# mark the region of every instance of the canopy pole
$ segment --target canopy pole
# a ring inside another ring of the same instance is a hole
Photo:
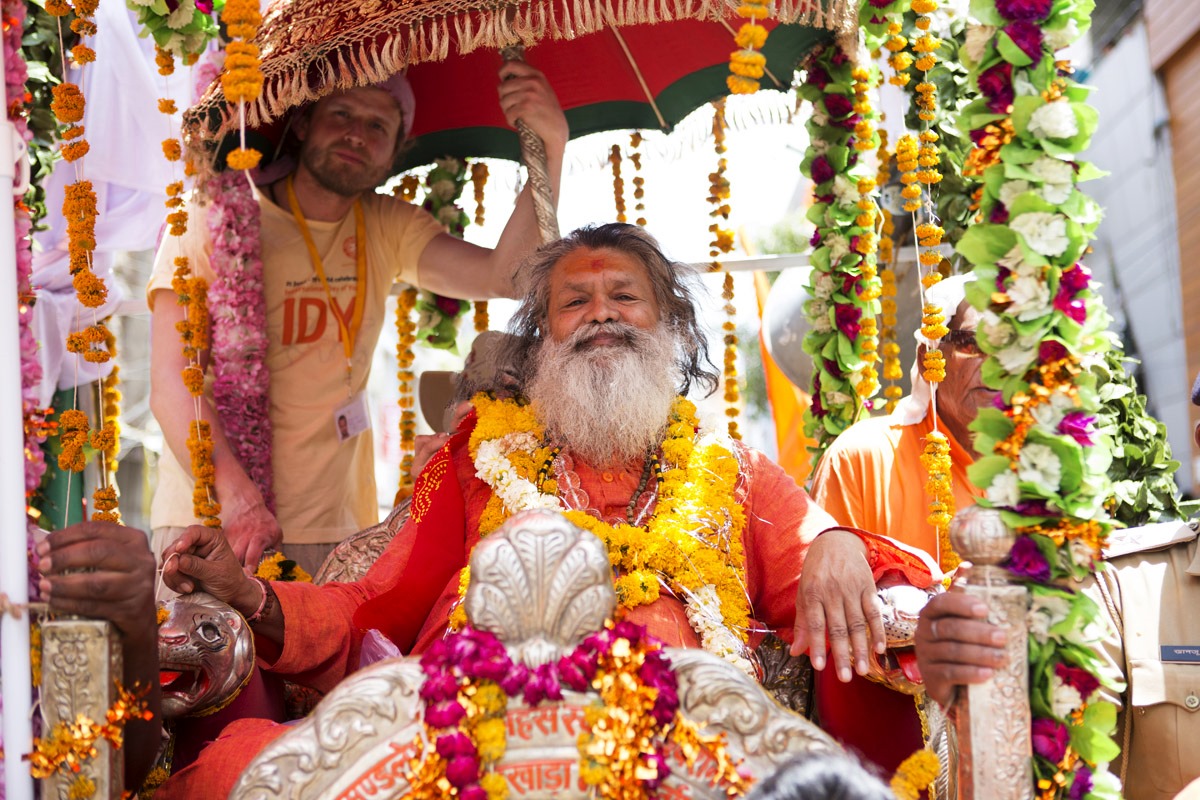
[[[539,135],[522,120],[517,119],[516,126],[521,146],[522,159],[527,169],[534,207],[540,235],[543,244],[559,239],[560,235],[547,164],[547,155],[544,143]],[[505,61],[524,61],[524,45],[513,45],[501,49],[500,53]]]
[[[2,684],[5,791],[8,800],[32,800],[33,784],[27,763],[22,758],[32,750],[29,594],[26,545],[27,541],[24,488],[24,453],[16,253],[13,195],[17,161],[22,158],[27,148],[7,117],[0,119],[0,342],[10,343],[0,349],[0,377],[0,402],[0,483],[0,591],[6,598],[11,613],[3,613],[0,622],[0,680]],[[7,109],[6,89],[0,83],[0,98]],[[4,74],[3,53],[0,49],[0,75]]]

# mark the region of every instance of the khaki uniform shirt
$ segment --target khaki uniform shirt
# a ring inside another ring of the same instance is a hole
[[[1118,537],[1107,551],[1109,566],[1086,591],[1096,600],[1119,636],[1109,636],[1100,650],[1109,674],[1129,684],[1124,694],[1110,698],[1122,708],[1115,736],[1122,749],[1121,761],[1111,768],[1123,777],[1124,795],[1131,800],[1168,800],[1200,777],[1200,555],[1196,531],[1184,523],[1171,523],[1115,532]]]

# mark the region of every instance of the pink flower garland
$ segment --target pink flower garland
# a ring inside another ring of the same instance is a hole
[[[447,761],[446,776],[462,798],[482,800],[488,796],[480,784],[480,759],[475,743],[457,727],[467,714],[458,694],[461,685],[470,680],[494,681],[508,697],[522,697],[530,707],[547,700],[562,701],[564,687],[577,692],[588,692],[605,656],[609,655],[619,640],[631,648],[644,647],[644,660],[637,674],[639,680],[656,691],[656,700],[648,712],[663,729],[674,722],[679,708],[677,680],[659,642],[646,633],[645,628],[622,620],[588,637],[574,650],[554,662],[533,669],[513,661],[496,635],[467,627],[434,644],[420,660],[426,678],[419,692],[426,705],[423,721],[436,733],[436,751]],[[658,777],[641,780],[644,791],[651,795],[671,772],[663,750],[665,735],[653,750],[642,755],[645,764],[654,768]]]
[[[228,439],[233,445],[240,463],[260,490],[267,508],[274,512],[275,503],[272,482],[272,427],[269,415],[270,377],[266,362],[268,344],[260,237],[260,209],[244,173],[230,170],[215,176],[208,222],[212,246],[211,263],[217,278],[208,295],[212,322],[213,391],[216,408]]]
[[[25,439],[25,490],[27,496],[37,490],[46,468],[41,443],[45,440],[44,411],[37,405],[42,372],[37,353],[38,345],[30,324],[33,299],[31,283],[32,263],[31,238],[32,219],[28,208],[20,201],[16,201],[14,211],[22,398]],[[3,41],[5,65],[5,95],[8,101],[8,117],[23,140],[27,142],[33,138],[27,124],[25,103],[27,68],[21,52],[22,37],[26,12],[24,3],[19,0],[4,0],[0,8],[3,18]]]

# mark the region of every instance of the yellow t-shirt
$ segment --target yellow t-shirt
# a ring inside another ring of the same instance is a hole
[[[308,221],[308,226],[323,263],[333,303],[332,308],[291,211],[277,206],[256,191],[261,211],[261,231],[268,339],[267,367],[270,373],[270,416],[273,428],[273,489],[285,543],[328,543],[378,522],[371,430],[342,442],[338,437],[333,411],[367,386],[372,357],[384,320],[386,298],[395,280],[416,284],[418,258],[427,244],[444,229],[425,211],[394,198],[371,193],[362,198],[367,245],[367,287],[361,298],[356,278],[355,219],[352,211],[339,222]],[[170,289],[176,255],[187,255],[194,271],[212,284],[216,280],[208,259],[212,250],[205,209],[191,205],[188,229],[184,237],[164,237],[146,293],[152,303],[155,290]],[[192,481],[186,452],[181,460],[167,448],[160,463],[158,487],[151,505],[152,527],[194,525],[192,509]],[[335,312],[350,325],[355,302],[365,302],[361,326],[356,338],[348,387],[345,356]]]

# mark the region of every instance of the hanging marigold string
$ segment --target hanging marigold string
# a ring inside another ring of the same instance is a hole
[[[28,758],[32,778],[45,779],[60,771],[79,774],[82,766],[98,756],[97,744],[108,742],[115,751],[123,745],[124,728],[128,722],[139,719],[148,721],[154,717],[144,700],[146,692],[135,685],[133,690],[127,690],[117,684],[117,698],[107,711],[102,723],[79,713],[73,722],[62,721],[53,726],[46,736],[33,738],[33,749]],[[84,792],[87,786],[79,786],[78,797],[90,797],[91,793]]]
[[[738,48],[730,56],[730,74],[726,79],[729,90],[734,94],[749,94],[757,92],[766,67],[766,57],[760,52],[767,39],[768,31],[758,22],[769,15],[769,0],[743,0],[737,8],[737,14],[748,21],[743,23],[735,35],[735,42]]]
[[[398,297],[395,322],[398,336],[397,349],[397,377],[399,384],[399,406],[401,410],[399,426],[401,457],[398,500],[411,496],[413,485],[411,470],[414,456],[416,418],[413,392],[414,380],[413,364],[416,324],[411,315],[417,302],[418,290],[413,287],[405,287]]]
[[[879,240],[877,258],[880,281],[881,308],[879,338],[879,352],[882,358],[881,378],[889,383],[884,389],[885,412],[891,414],[904,390],[896,383],[903,375],[899,357],[901,349],[897,337],[897,289],[894,268],[895,251],[893,215],[885,208],[880,208]],[[888,148],[888,136],[886,130],[880,129],[877,153],[878,167],[876,181],[877,186],[886,186],[890,180],[892,156]]]
[[[624,194],[624,181],[621,175],[621,166],[622,156],[619,144],[615,144],[611,146],[608,160],[611,166],[613,177],[613,188],[617,222],[622,223],[627,222],[626,205]]]
[[[171,282],[177,302],[182,308],[182,319],[176,323],[187,364],[181,373],[182,380],[193,400],[193,419],[189,425],[187,444],[194,479],[193,494],[193,512],[195,517],[208,527],[220,527],[220,505],[215,494],[215,468],[212,461],[213,446],[209,422],[203,420],[201,412],[204,389],[204,370],[201,364],[201,352],[208,349],[210,331],[207,307],[207,282],[192,273],[188,259],[180,255],[174,262],[176,269]],[[188,213],[183,207],[183,180],[174,180],[166,187],[167,235],[181,236],[187,231]],[[173,164],[182,159],[182,146],[172,130],[170,118],[176,111],[176,104],[172,98],[159,98],[158,110],[167,116],[168,137],[162,143],[164,157]],[[176,55],[168,49],[156,46],[156,61],[161,76],[173,75]],[[184,172],[190,174],[190,161]]]
[[[239,147],[227,154],[226,161],[229,168],[236,170],[249,170],[257,166],[261,158],[261,153],[255,149],[246,147],[245,130],[245,103],[256,101],[262,92],[263,76],[260,67],[258,47],[252,41],[262,21],[258,0],[228,0],[220,15],[231,40],[226,46],[226,56],[221,77],[222,88],[227,102],[237,104],[239,116]]]
[[[645,192],[644,188],[645,180],[641,173],[642,168],[640,146],[644,140],[640,131],[633,131],[630,135],[630,152],[629,159],[634,169],[634,175],[632,182],[634,186],[634,196],[635,204],[634,209],[636,216],[635,221],[637,225],[644,227],[647,223],[645,216]]]
[[[102,485],[93,492],[93,519],[115,522],[121,521],[117,505],[117,489],[116,485],[117,457],[119,453],[120,413],[119,366],[114,363],[108,376],[102,379],[100,386],[100,402],[102,427],[90,433],[90,443],[93,449],[102,453],[105,472]],[[116,359],[117,351],[115,335],[105,326],[106,338],[105,345],[111,359]]]
[[[724,276],[722,298],[725,302],[724,309],[726,318],[722,325],[723,330],[724,356],[723,372],[724,398],[726,405],[725,413],[728,419],[727,428],[730,438],[741,440],[737,419],[740,414],[739,402],[740,395],[736,362],[738,339],[736,332],[736,308],[734,304],[734,279],[732,273],[726,272]]]
[[[93,270],[93,255],[96,245],[97,198],[91,182],[85,180],[82,160],[90,150],[83,123],[86,101],[78,86],[68,81],[54,87],[51,108],[59,122],[68,126],[62,133],[61,156],[73,165],[75,181],[64,188],[63,215],[67,225],[69,267],[78,301],[85,308],[92,309],[91,324],[66,336],[66,350],[90,362],[100,364],[109,362],[115,352],[111,331],[95,317],[95,310],[106,304],[108,291],[104,282]],[[58,465],[67,472],[81,472],[86,460],[82,450],[86,441],[101,455],[100,485],[94,490],[94,519],[119,521],[115,482],[116,422],[102,420],[98,428],[90,431],[86,414],[79,410],[77,397],[72,404],[75,408],[64,413],[60,421],[64,442]],[[61,17],[72,10],[76,16],[69,27],[81,40],[70,51],[73,62],[79,68],[95,61],[95,52],[82,41],[97,31],[93,18],[97,8],[97,0],[76,0],[73,5],[63,2],[46,6],[48,11],[59,18],[59,43],[62,52],[66,52],[62,39]],[[115,366],[110,379],[116,381]]]
[[[728,221],[730,213],[730,185],[727,177],[725,100],[721,99],[712,103],[714,114],[712,128],[717,165],[716,171],[710,174],[710,190],[708,201],[711,207],[710,216],[713,220],[709,228],[714,238],[710,243],[711,271],[722,270],[721,258],[733,250],[735,238],[732,230],[722,227]],[[731,438],[740,440],[741,436],[738,425],[740,393],[738,384],[737,361],[736,308],[734,301],[734,280],[731,273],[726,272],[723,281],[722,296],[726,318],[722,325],[724,333],[723,383],[727,429]]]
[[[420,184],[420,180],[419,176],[412,174],[407,174],[402,176],[400,182],[395,191],[397,196],[401,198],[404,202],[413,203],[415,202],[417,190]]]
[[[710,243],[710,256],[713,260],[710,265],[710,271],[719,271],[721,267],[720,257],[732,251],[734,244],[734,231],[722,227],[722,222],[727,222],[730,214],[730,184],[726,176],[727,161],[724,155],[727,149],[725,144],[726,134],[725,101],[721,99],[712,103],[714,114],[712,128],[714,143],[714,151],[718,157],[716,171],[709,174],[710,186],[708,201],[711,207],[710,216],[713,220],[708,229],[713,237]]]
[[[483,226],[485,219],[484,193],[489,174],[487,163],[477,161],[470,166],[470,172],[474,195],[475,209],[473,220],[476,225]],[[489,329],[490,324],[489,319],[488,302],[483,300],[473,302],[473,327],[476,333],[480,333]]]
[[[487,163],[477,161],[470,166],[470,172],[475,204],[474,223],[479,226],[483,226],[485,219],[484,194],[489,174]]]

